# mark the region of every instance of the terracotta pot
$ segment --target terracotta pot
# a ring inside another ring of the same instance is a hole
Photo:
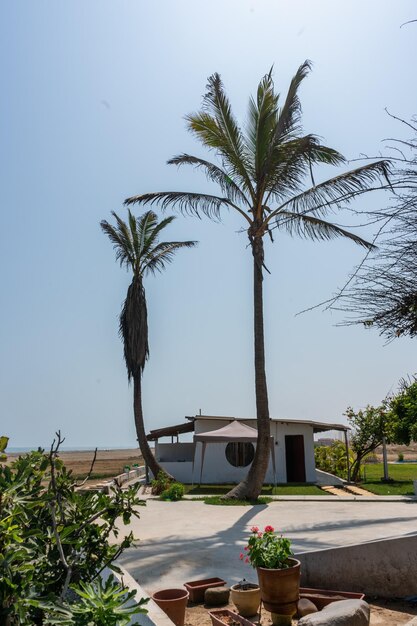
[[[300,561],[292,558],[288,559],[291,566],[284,569],[270,569],[258,567],[257,570],[259,584],[261,591],[261,597],[266,610],[279,615],[293,615],[296,611],[299,598],[300,568]]]
[[[258,585],[249,583],[244,586],[249,588],[242,589],[240,584],[236,584],[232,586],[230,592],[232,601],[235,605],[238,611],[238,613],[244,617],[248,617],[257,615],[261,599],[261,591]]]
[[[347,599],[352,599],[363,600],[365,596],[361,593],[319,589],[311,588],[306,588],[300,587],[300,598],[305,598],[311,601],[316,606],[319,611],[332,602]]]
[[[155,592],[152,596],[152,598],[159,607],[164,611],[176,626],[184,626],[185,616],[185,611],[189,596],[188,590],[180,589],[168,589]]]
[[[203,603],[206,589],[215,587],[224,586],[226,585],[226,581],[217,577],[212,578],[192,581],[184,583],[184,586],[187,590],[189,592],[190,598],[189,598],[192,603]]]

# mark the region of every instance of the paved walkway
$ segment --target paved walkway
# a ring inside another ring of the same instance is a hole
[[[148,500],[146,507],[140,508],[140,519],[132,522],[131,529],[140,540],[137,548],[131,548],[120,558],[121,562],[149,593],[161,588],[180,587],[187,581],[220,575],[231,585],[244,577],[255,581],[256,575],[252,569],[238,558],[253,525],[261,527],[270,524],[290,538],[295,552],[299,552],[351,544],[381,538],[413,533],[417,531],[417,503],[412,501],[357,499],[348,501],[332,496],[321,496],[314,500],[282,500],[261,506],[210,506],[201,502],[184,500],[176,503]]]

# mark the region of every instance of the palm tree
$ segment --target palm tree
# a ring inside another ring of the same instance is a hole
[[[190,248],[197,244],[193,241],[175,242],[159,242],[159,235],[175,218],[171,216],[159,221],[154,211],[149,211],[137,218],[129,211],[127,224],[116,213],[111,212],[117,224],[113,226],[103,219],[100,224],[103,231],[110,239],[116,252],[116,259],[123,266],[132,271],[133,275],[121,313],[119,330],[124,346],[124,355],[129,381],[133,380],[134,400],[134,417],[138,443],[145,462],[156,477],[160,471],[166,474],[153,455],[146,438],[142,407],[142,399],[141,380],[146,361],[149,356],[147,310],[145,291],[143,284],[144,277],[149,273],[153,274],[157,271],[163,271],[168,263],[172,261],[176,251],[182,248]]]
[[[138,203],[177,208],[182,212],[199,216],[201,212],[210,218],[220,219],[222,209],[234,209],[244,221],[253,255],[255,390],[258,437],[256,453],[247,477],[227,495],[238,498],[255,498],[259,495],[268,465],[270,428],[265,362],[263,316],[263,273],[265,268],[263,239],[267,234],[273,242],[273,229],[285,230],[292,234],[316,240],[326,240],[336,237],[345,237],[364,247],[371,247],[363,239],[323,219],[331,210],[349,202],[355,196],[370,190],[371,186],[388,173],[385,161],[368,164],[317,184],[313,176],[313,164],[338,165],[345,162],[344,157],[334,149],[322,145],[316,136],[302,133],[300,101],[297,94],[300,85],[310,69],[310,62],[306,61],[300,67],[292,80],[285,100],[281,105],[279,94],[275,94],[271,70],[259,83],[256,99],[250,98],[247,125],[243,131],[236,121],[219,75],[215,73],[209,78],[201,112],[186,116],[188,128],[206,148],[214,151],[219,158],[219,165],[188,154],[181,154],[167,162],[178,166],[187,165],[203,170],[208,178],[220,187],[221,195],[215,195],[189,192],[157,192],[131,197],[124,202],[128,205]],[[309,177],[312,185],[306,186],[305,181]]]

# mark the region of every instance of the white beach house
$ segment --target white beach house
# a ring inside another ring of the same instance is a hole
[[[210,484],[237,483],[244,478],[253,459],[256,446],[256,419],[197,415],[193,417],[186,417],[188,421],[182,424],[151,431],[147,438],[151,441],[155,441],[155,456],[162,467],[180,482]],[[316,483],[337,484],[343,481],[334,476],[316,470],[314,456],[314,434],[331,430],[344,432],[346,447],[348,443],[347,432],[349,428],[345,425],[303,420],[270,419],[271,445],[271,456],[266,476],[265,483]],[[179,442],[179,436],[185,433],[194,433],[192,442]],[[158,440],[168,437],[172,438],[170,443],[162,443]]]

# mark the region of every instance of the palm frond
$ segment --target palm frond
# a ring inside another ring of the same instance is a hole
[[[296,235],[306,239],[317,240],[329,240],[340,237],[346,238],[365,248],[370,250],[375,248],[374,244],[368,242],[362,238],[336,225],[316,217],[308,215],[301,215],[283,210],[275,219],[275,227],[279,230],[286,230],[291,236]]]
[[[249,116],[247,130],[247,143],[249,151],[252,156],[253,162],[254,179],[257,181],[257,191],[258,201],[264,186],[264,179],[267,172],[267,168],[266,164],[269,154],[271,138],[277,122],[278,108],[278,96],[274,94],[274,89],[271,70],[261,81],[258,86],[256,102],[252,97],[249,102]]]
[[[204,170],[208,179],[218,184],[223,192],[228,198],[234,202],[238,201],[250,207],[250,202],[238,185],[228,174],[228,173],[216,165],[203,159],[185,153],[174,157],[167,162],[170,164],[179,166],[186,165],[191,165],[198,169],[199,168]]]
[[[298,214],[305,214],[306,212],[316,214],[327,214],[333,205],[338,205],[342,203],[348,203],[356,196],[370,191],[373,183],[380,182],[381,178],[388,180],[389,168],[388,161],[382,160],[349,171],[327,180],[306,190],[301,193],[290,198],[279,207],[272,211],[268,218],[268,221],[285,209]]]
[[[248,171],[249,163],[245,148],[243,135],[233,115],[229,101],[225,93],[219,74],[215,73],[208,78],[207,91],[203,99],[203,111],[185,116],[190,130],[207,147],[216,149],[228,163],[234,173],[235,177],[239,179],[242,185],[253,199],[254,191],[251,179]]]
[[[194,215],[200,218],[200,212],[213,219],[221,220],[221,207],[236,207],[228,198],[215,196],[208,194],[203,194],[192,192],[180,192],[174,191],[172,192],[159,192],[151,193],[135,196],[128,198],[124,201],[124,205],[141,204],[145,205],[149,204],[151,205],[158,204],[163,211],[169,207],[179,210],[182,214]]]
[[[268,203],[271,196],[276,202],[282,201],[290,194],[294,197],[302,188],[305,179],[309,174],[314,185],[312,166],[316,163],[322,163],[330,165],[338,165],[345,162],[343,155],[333,149],[322,145],[315,135],[310,134],[277,145],[274,150],[273,159],[266,183],[267,196],[264,203]]]
[[[198,242],[194,241],[185,241],[181,242],[161,242],[151,250],[145,259],[141,271],[146,272],[148,271],[154,274],[157,271],[162,272],[165,268],[167,264],[172,262],[176,252],[183,248],[191,248],[197,245]]]
[[[160,232],[177,218],[173,215],[163,218],[158,224],[157,220],[151,231],[147,233],[147,237],[144,243],[144,245],[141,251],[141,256],[147,256],[154,246],[158,243]]]
[[[120,224],[121,220],[114,211],[112,214],[116,219],[117,223],[117,227],[115,227],[105,220],[100,221],[100,225],[103,231],[109,238],[113,244],[116,254],[116,258],[120,263],[121,266],[125,265],[127,267],[134,267],[135,260],[135,256],[128,230],[127,228],[121,228]]]
[[[284,138],[290,138],[295,132],[296,134],[300,131],[301,109],[301,105],[298,96],[298,90],[300,85],[311,69],[311,61],[306,60],[298,69],[290,84],[285,102],[280,112],[274,135],[273,141],[271,141],[271,150],[273,150],[275,145]]]

